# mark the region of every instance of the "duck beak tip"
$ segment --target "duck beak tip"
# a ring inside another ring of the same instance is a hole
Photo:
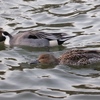
[[[30,64],[38,64],[39,62],[40,61],[36,60],[29,63]]]

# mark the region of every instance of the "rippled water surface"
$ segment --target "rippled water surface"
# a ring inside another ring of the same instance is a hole
[[[37,58],[39,54],[46,52],[52,52],[57,57],[64,52],[69,49],[79,48],[87,49],[91,49],[100,50],[100,0],[0,0],[0,27],[3,27],[7,31],[13,35],[20,31],[32,29],[35,30],[39,30],[50,33],[51,32],[64,32],[70,36],[75,34],[75,37],[65,42],[62,47],[56,47],[46,48],[39,48],[41,49],[26,47],[17,47],[11,48],[7,46],[0,42],[0,100],[100,100],[100,65],[92,65],[87,68],[73,68],[69,66],[60,65],[54,66],[29,65],[28,61],[29,62]]]

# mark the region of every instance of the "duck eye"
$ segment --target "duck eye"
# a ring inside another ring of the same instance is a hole
[[[42,57],[42,59],[45,59],[45,57]]]

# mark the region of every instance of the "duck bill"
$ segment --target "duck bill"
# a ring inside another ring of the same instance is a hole
[[[41,63],[37,60],[30,62],[30,64],[37,64]]]

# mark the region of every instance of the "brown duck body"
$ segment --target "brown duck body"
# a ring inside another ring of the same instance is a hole
[[[60,59],[59,57],[60,61],[60,64],[74,65],[78,66],[83,65],[87,65],[100,62],[100,51],[90,50],[73,50],[69,51],[61,55]]]
[[[40,63],[46,63],[47,64],[56,62],[56,64],[62,64],[67,65],[78,66],[89,65],[95,63],[99,63],[100,61],[100,51],[90,50],[70,50],[72,51],[68,51],[63,54],[58,58],[56,58],[52,55],[52,57],[51,55],[51,54],[44,54],[39,56],[38,61]],[[49,58],[47,60],[47,57]],[[48,57],[49,56],[51,56],[51,57]]]

